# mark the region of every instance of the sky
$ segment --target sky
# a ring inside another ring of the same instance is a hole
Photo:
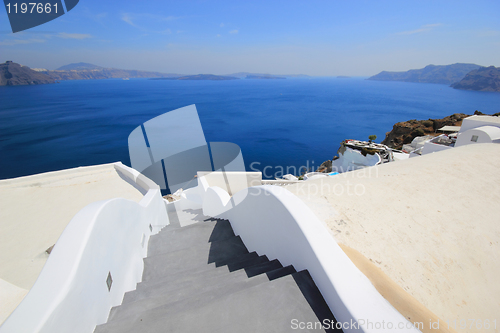
[[[369,76],[384,71],[402,71],[424,67],[429,64],[444,65],[458,62],[500,67],[500,0],[453,1],[427,0],[312,1],[179,1],[81,0],[75,8],[59,18],[34,28],[14,34],[10,27],[6,10],[0,8],[0,62],[11,60],[33,68],[55,69],[68,63],[86,62],[105,67],[154,71],[184,74],[227,74],[239,72],[282,74],[304,74],[316,76]]]

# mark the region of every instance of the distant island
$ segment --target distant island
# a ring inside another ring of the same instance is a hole
[[[459,89],[481,91],[500,92],[500,67],[498,68],[491,66],[489,67],[482,67],[478,69],[472,71],[467,74],[463,79],[456,83],[452,84],[452,88]]]
[[[166,77],[176,77],[183,76],[180,74],[165,73],[136,70],[128,70],[112,68],[107,68],[87,63],[80,62],[67,65],[60,67],[56,70],[36,69],[36,70],[49,76],[55,80],[87,80],[98,79],[121,78],[148,78],[157,77],[161,78]]]
[[[152,78],[152,80],[213,80],[217,81],[224,80],[235,80],[239,79],[239,78],[228,76],[224,76],[209,74],[199,74],[197,75],[190,75],[177,77],[157,78]]]
[[[62,66],[55,70],[49,70],[42,68],[30,68],[11,61],[0,64],[0,86],[29,85],[53,83],[64,80],[88,80],[118,78],[142,78],[174,80],[209,80],[216,81],[242,79],[265,79],[306,78],[310,76],[302,74],[283,75],[243,72],[224,75],[205,74],[189,75],[173,73],[167,73],[109,68],[83,62],[70,64]],[[480,91],[500,92],[500,69],[493,66],[485,67],[474,64],[455,63],[457,64],[439,66],[429,65],[424,68],[411,70],[404,72],[392,72],[384,71],[367,79],[368,80],[447,84],[456,89]],[[337,78],[349,78],[349,76],[337,76]]]
[[[286,77],[270,75],[248,75],[244,78],[247,79],[286,79]]]
[[[439,66],[433,65],[429,65],[422,69],[415,69],[404,72],[393,72],[383,71],[380,73],[369,78],[367,80],[390,81],[402,81],[406,82],[429,83],[446,84],[450,85],[463,79],[471,71],[479,69],[481,66],[474,64],[455,63],[457,64]]]
[[[57,69],[57,70],[64,71],[72,71],[91,70],[99,70],[103,69],[103,67],[88,63],[82,62],[78,63],[74,63],[62,66],[58,68]]]
[[[0,85],[11,85],[34,84],[53,83],[57,81],[68,80],[93,80],[98,79],[121,78],[123,79],[134,78],[167,79],[176,80],[213,80],[217,81],[224,80],[232,80],[245,78],[250,79],[283,79],[289,77],[309,77],[303,74],[284,75],[262,74],[245,72],[241,72],[225,75],[203,74],[193,75],[189,75],[173,73],[166,73],[137,70],[129,70],[103,67],[85,62],[74,63],[62,66],[55,70],[49,70],[42,68],[35,68],[31,69],[26,66],[22,66],[10,61],[4,64],[1,64]],[[6,69],[11,66],[12,70]],[[14,64],[14,68],[13,66],[7,64]]]
[[[224,76],[229,76],[244,79],[242,78],[247,78],[254,79],[275,79],[286,78],[305,78],[310,77],[310,76],[302,74],[293,74],[281,75],[277,75],[266,73],[260,73],[240,72],[236,72],[238,73],[227,74]]]
[[[55,80],[49,76],[31,69],[29,67],[18,64],[11,61],[7,61],[4,63],[0,64],[0,86],[32,85],[43,84],[55,83]]]

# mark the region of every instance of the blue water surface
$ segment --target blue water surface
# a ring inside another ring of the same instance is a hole
[[[456,90],[444,85],[396,82],[369,81],[362,78],[312,78],[308,79],[266,80],[196,81],[132,79],[127,81],[118,79],[69,81],[49,85],[0,87],[0,179],[9,178],[62,169],[120,161],[129,166],[127,139],[133,129],[147,120],[171,110],[192,104],[196,104],[207,141],[226,141],[236,143],[241,147],[247,170],[266,170],[265,178],[272,178],[288,167],[292,172],[302,166],[313,168],[335,155],[341,141],[348,138],[367,140],[369,135],[376,134],[379,143],[396,122],[412,119],[440,118],[455,113],[471,114],[476,110],[491,114],[500,111],[500,93],[477,92]]]

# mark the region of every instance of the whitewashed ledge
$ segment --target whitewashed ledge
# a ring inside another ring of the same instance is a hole
[[[2,301],[0,305],[0,324],[5,321],[35,284],[50,255],[45,251],[55,244],[73,217],[85,207],[96,201],[122,198],[140,204],[147,190],[140,186],[136,176],[128,171],[132,170],[119,163],[108,164],[70,169],[5,180],[0,180],[0,201],[2,205],[0,212],[0,295]],[[4,325],[0,331],[5,331]],[[55,251],[50,256],[55,256]]]

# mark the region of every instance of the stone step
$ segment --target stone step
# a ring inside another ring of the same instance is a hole
[[[292,275],[298,287],[301,291],[313,312],[314,312],[320,322],[328,321],[330,323],[330,327],[335,327],[336,320],[330,309],[319,290],[311,276],[307,270],[304,270],[299,272]],[[342,332],[342,330],[326,329],[326,332]]]
[[[273,270],[283,268],[283,267],[280,262],[276,259],[275,260],[263,262],[249,267],[244,268],[245,271],[248,277],[252,277],[261,274],[266,273]]]
[[[249,278],[247,270],[254,276],[266,273],[269,280],[275,279],[290,274],[295,273],[293,266],[289,266],[282,268],[279,261],[264,265],[269,262],[266,256],[263,256],[245,260],[229,265],[234,267],[228,270],[227,267],[214,268],[207,270],[202,270],[198,272],[188,271],[181,274],[176,274],[176,279],[165,279],[138,284],[137,289],[126,293],[122,304],[133,302],[142,299],[178,290],[182,291],[186,288],[193,288],[194,291],[198,286],[203,285],[210,288],[212,283],[218,283],[224,285],[226,281],[238,278],[239,275]],[[234,277],[228,272],[235,272]],[[186,290],[185,294],[190,292]]]
[[[173,211],[168,211],[167,209],[167,213],[169,220],[169,225],[165,227],[162,231],[166,229],[167,228],[171,230],[171,229],[180,228],[180,223],[177,212],[175,210]]]
[[[251,287],[213,298],[208,298],[198,295],[199,300],[184,300],[157,307],[143,312],[131,312],[129,316],[121,320],[113,320],[106,324],[98,326],[94,332],[98,333],[109,333],[146,332],[151,333],[162,332],[215,332],[219,333],[232,332],[292,332],[292,319],[301,322],[317,322],[318,319],[307,302],[292,276],[286,276],[269,282],[261,282]],[[264,274],[245,281],[252,281],[258,279],[267,280]],[[319,332],[324,330],[315,330]]]
[[[236,263],[250,259],[259,257],[257,253],[255,252],[251,252],[249,253],[243,254],[236,257],[232,257],[224,260],[219,260],[215,263],[216,267],[226,266],[231,264]]]
[[[168,208],[167,212],[169,219],[170,224],[162,230],[171,230],[179,228],[184,228],[191,225],[201,223],[220,220],[215,218],[210,217],[203,215],[202,209],[197,209],[195,210],[189,209],[178,211],[174,210],[176,209]]]
[[[234,258],[249,252],[239,237],[233,237],[228,239],[205,244],[201,244],[184,249],[148,257],[144,259],[144,264],[143,281],[148,281],[162,278],[171,274],[175,274],[183,271],[187,271],[196,267],[204,266],[211,263],[216,263],[229,260],[230,258]]]
[[[278,260],[271,260],[254,252],[249,253],[240,238],[235,235],[228,220],[216,220],[205,217],[200,210],[170,212],[171,224],[149,240],[148,256],[144,261],[143,282],[139,283],[136,290],[126,293],[122,305],[112,308],[107,323],[96,327],[95,333],[158,332],[287,332],[293,331],[292,322],[324,322],[335,323],[335,319],[311,277],[307,271],[296,272],[293,266],[283,267]],[[325,330],[305,330],[307,332],[320,332]],[[195,222],[187,226],[180,226]]]
[[[187,276],[194,276],[208,274],[225,274],[229,272],[228,268],[225,263],[229,264],[236,263],[250,259],[259,257],[256,252],[251,252],[229,259],[225,261],[221,261],[222,264],[217,266],[215,263],[208,264],[204,266],[198,266],[188,270],[184,270],[180,272],[168,274],[169,275],[156,279],[147,281],[143,281],[137,284],[137,289],[139,289],[153,285],[160,284],[171,283],[176,280],[183,279]]]
[[[148,248],[148,256],[152,256],[169,252],[183,249],[201,244],[224,240],[235,236],[230,224],[228,220],[220,220],[216,221],[202,222],[180,228],[169,229],[169,227],[167,227],[158,234],[151,237]]]
[[[172,303],[181,304],[185,307],[189,304],[196,305],[207,300],[212,300],[226,295],[262,283],[270,281],[265,274],[254,277],[249,279],[244,271],[242,270],[237,272],[228,273],[224,276],[213,276],[205,280],[204,283],[184,283],[173,286],[163,286],[163,288],[156,288],[142,291],[138,293],[136,299],[123,304],[111,310],[108,323],[115,320],[123,320],[128,318],[132,315],[162,306],[165,311],[167,305]],[[175,311],[175,309],[170,309],[170,311]]]
[[[198,267],[194,269],[170,275],[161,279],[142,282],[138,284],[135,290],[125,293],[125,295],[122,304],[132,302],[138,299],[138,295],[145,290],[160,288],[160,289],[165,286],[174,286],[189,283],[194,283],[198,281],[201,281],[215,277],[223,277],[230,274],[230,273],[226,266],[216,268],[214,264],[211,264],[206,267]]]
[[[251,258],[231,263],[228,263],[227,266],[230,272],[236,271],[239,270],[268,262],[269,262],[268,258],[264,255],[265,256],[260,256],[255,258]]]
[[[266,272],[266,274],[268,278],[270,281],[289,275],[296,273],[296,272],[295,268],[291,265],[285,267],[276,269]]]

